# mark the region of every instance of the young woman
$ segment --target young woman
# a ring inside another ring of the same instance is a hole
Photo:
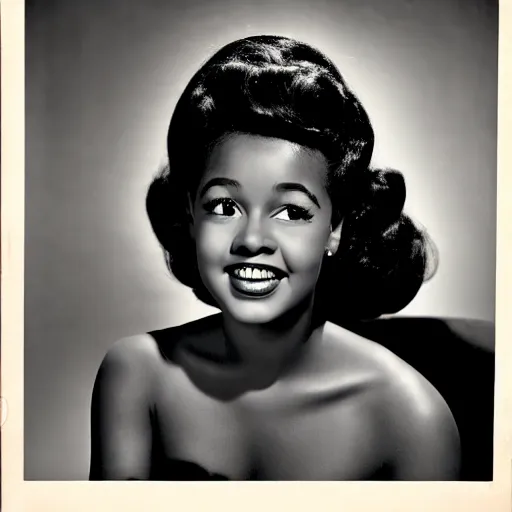
[[[168,166],[154,179],[147,196],[147,211],[172,273],[202,300],[219,308],[221,313],[183,325],[119,340],[108,352],[100,368],[93,391],[91,480],[457,480],[459,461],[459,437],[451,412],[437,391],[420,374],[384,348],[328,321],[333,312],[349,321],[372,318],[401,309],[414,297],[430,269],[428,239],[403,212],[406,185],[400,172],[370,169],[374,137],[369,117],[332,62],[311,46],[284,37],[262,36],[237,40],[218,51],[194,76],[178,102],[168,131]]]

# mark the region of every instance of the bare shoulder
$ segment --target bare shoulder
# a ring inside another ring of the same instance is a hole
[[[143,393],[147,395],[152,387],[155,377],[169,365],[171,351],[166,348],[171,345],[170,341],[177,338],[176,328],[167,328],[164,336],[156,336],[151,333],[142,333],[121,338],[110,345],[100,364],[95,383],[95,388],[109,389],[123,395],[133,393],[136,389],[138,394]]]
[[[348,367],[359,370],[364,369],[371,379],[371,383],[375,384],[374,390],[385,411],[400,412],[405,421],[409,421],[411,417],[416,416],[423,421],[450,420],[452,415],[445,401],[431,383],[416,370],[388,349],[379,344],[340,327],[329,324],[328,333],[332,340],[330,344],[339,348],[332,350],[330,357],[336,362],[335,354]]]
[[[95,401],[99,400],[105,403],[112,403],[122,400],[133,401],[139,400],[147,401],[153,376],[161,358],[156,344],[153,338],[147,334],[141,334],[120,339],[111,345],[107,351],[99,367],[95,380],[93,397]]]
[[[153,401],[153,386],[155,370],[160,358],[155,342],[149,334],[142,334],[121,339],[114,343],[108,350],[101,363],[95,380],[91,405],[91,447],[90,480],[103,480],[147,479],[149,475],[152,428],[149,419]]]
[[[353,367],[364,368],[370,376],[368,386],[372,394],[372,414],[378,424],[388,450],[388,460],[395,469],[398,479],[419,480],[449,480],[455,478],[458,470],[459,448],[459,439],[458,430],[452,414],[444,399],[429,381],[413,368],[385,347],[336,326],[330,326],[329,331],[336,340],[344,357],[350,361]]]
[[[206,346],[213,345],[213,326],[218,319],[209,317],[162,329],[121,338],[112,344],[107,351],[101,363],[98,373],[97,381],[107,381],[120,383],[119,389],[131,382],[138,384],[138,389],[149,388],[154,377],[163,374],[169,375],[169,369],[175,366],[176,348],[183,344],[199,344],[199,341],[205,341]]]
[[[145,333],[122,338],[118,340],[109,347],[103,359],[102,366],[126,366],[133,369],[141,365],[154,364],[159,358],[159,352],[157,344],[152,336]]]
[[[330,348],[329,357],[338,365],[337,359],[343,359],[346,365],[355,368],[368,370],[380,384],[379,388],[383,391],[388,390],[394,394],[398,393],[402,396],[416,399],[420,402],[424,400],[437,402],[440,396],[433,386],[416,370],[384,346],[345,329],[339,326],[328,323],[325,330],[328,341],[326,345]]]
[[[138,334],[122,338],[113,343],[108,350],[104,359],[104,364],[123,364],[128,365],[153,364],[172,359],[172,353],[177,344],[184,341],[188,342],[197,338],[203,338],[211,329],[214,319],[213,317],[206,317],[197,320],[147,333]]]
[[[460,464],[460,441],[458,429],[451,411],[440,393],[420,374],[397,358],[397,362],[391,363],[387,372],[386,384],[378,390],[378,410],[382,424],[386,426],[385,433],[387,440],[388,458],[395,471],[396,479],[405,480],[456,480],[459,474]]]

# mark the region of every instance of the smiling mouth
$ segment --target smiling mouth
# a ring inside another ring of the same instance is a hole
[[[245,264],[227,266],[226,271],[230,277],[231,284],[237,292],[254,297],[258,296],[261,297],[266,296],[273,292],[279,285],[282,278],[286,277],[285,273],[279,269],[265,265]]]

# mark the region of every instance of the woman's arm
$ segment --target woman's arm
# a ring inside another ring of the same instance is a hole
[[[399,389],[395,389],[390,399],[386,422],[390,441],[389,452],[395,480],[418,481],[449,481],[458,480],[460,467],[460,443],[458,430],[451,412],[439,393],[429,383],[421,381],[408,388],[405,381]]]
[[[151,449],[151,407],[150,394],[152,378],[154,371],[154,358],[148,337],[140,336],[121,340],[109,350],[100,367],[95,381],[92,399],[91,416],[91,449],[90,480],[147,480],[150,475]]]

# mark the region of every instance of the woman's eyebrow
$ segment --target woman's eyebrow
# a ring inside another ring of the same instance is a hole
[[[274,189],[281,192],[284,191],[298,191],[304,193],[319,209],[320,207],[319,202],[315,195],[311,192],[303,185],[299,183],[286,182],[284,183],[280,183],[275,185]]]
[[[215,186],[230,186],[236,188],[240,188],[240,183],[235,180],[221,177],[217,177],[210,180],[201,188],[199,196],[201,199],[209,189]]]

